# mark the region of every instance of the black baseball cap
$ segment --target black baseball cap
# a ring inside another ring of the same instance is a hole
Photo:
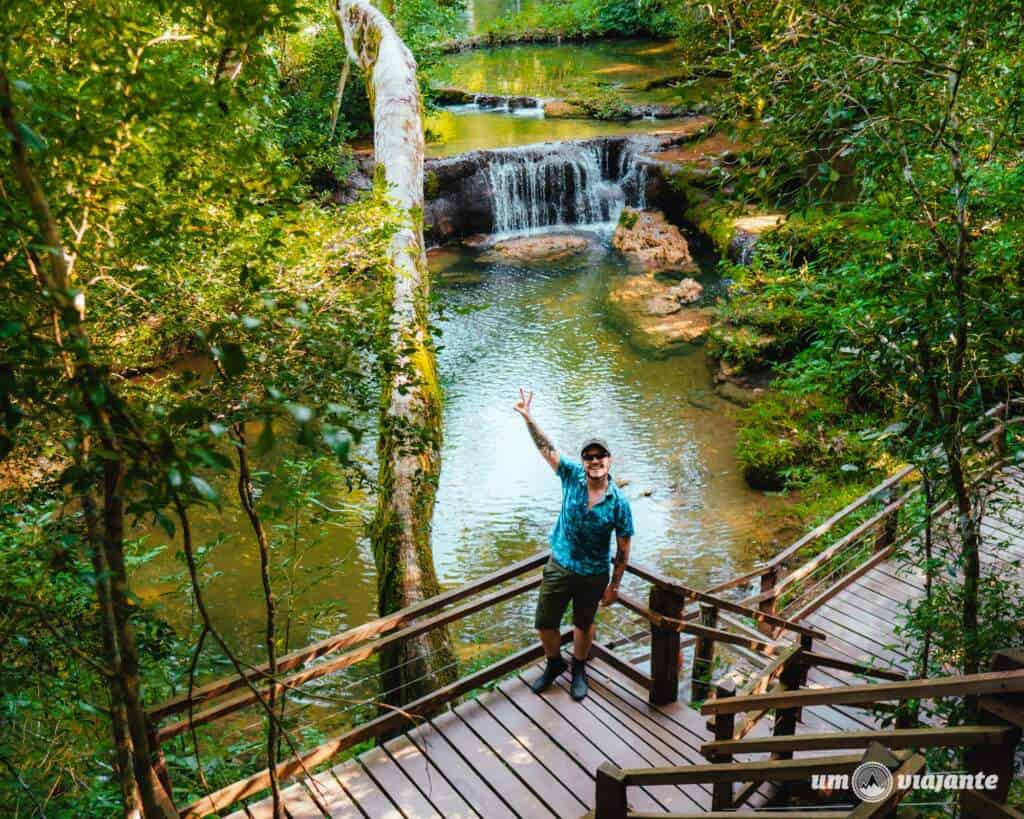
[[[581,456],[589,447],[598,446],[604,450],[609,456],[611,453],[610,448],[605,440],[597,437],[587,438],[580,449]]]

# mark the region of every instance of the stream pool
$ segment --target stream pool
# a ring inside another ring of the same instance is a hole
[[[613,277],[631,275],[623,258],[608,246],[608,236],[591,233],[588,251],[563,262],[524,265],[480,261],[472,250],[444,250],[431,255],[438,314],[438,363],[444,394],[444,443],[433,530],[434,561],[443,586],[454,587],[544,548],[560,504],[560,483],[536,452],[519,416],[511,409],[521,386],[535,391],[535,416],[558,446],[571,457],[587,434],[605,437],[613,448],[613,474],[632,503],[635,523],[634,558],[689,583],[704,586],[748,569],[755,558],[749,547],[771,500],[748,488],[734,457],[734,407],[714,394],[704,350],[658,361],[637,351],[604,319],[603,296]],[[292,560],[297,591],[291,648],[375,617],[375,570],[364,528],[373,511],[373,499],[359,491],[347,492],[328,476],[320,501],[343,512],[327,523],[305,517],[294,530],[287,514],[272,527],[279,561]],[[233,602],[216,608],[213,619],[252,657],[259,656],[264,614],[254,540],[236,503],[229,501],[222,512],[212,509],[196,513],[196,543],[210,546],[205,565],[212,600]],[[137,571],[133,587],[178,630],[185,633],[192,622],[180,564],[170,547]],[[493,622],[467,620],[463,636],[471,643],[530,637],[531,596],[511,606],[496,633]],[[278,500],[283,476],[299,470],[285,452],[260,462],[268,500]],[[149,533],[149,548],[167,540],[158,527]],[[361,453],[373,475],[372,448],[368,441]],[[226,482],[221,490],[230,496],[234,486]]]

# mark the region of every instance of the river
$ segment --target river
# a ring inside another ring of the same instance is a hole
[[[607,438],[613,451],[613,475],[632,504],[636,529],[633,558],[688,583],[702,587],[748,569],[757,557],[752,549],[772,500],[748,488],[734,457],[735,408],[715,395],[705,352],[699,347],[674,358],[656,359],[639,352],[604,318],[604,293],[616,276],[630,275],[624,259],[609,247],[610,225],[590,234],[587,252],[562,262],[524,265],[481,261],[476,250],[448,249],[432,254],[439,370],[444,396],[442,465],[433,526],[433,556],[442,585],[449,589],[544,548],[560,504],[559,481],[536,452],[519,416],[512,409],[520,387],[535,391],[535,417],[566,455],[577,458],[579,443],[590,434]],[[344,487],[330,467],[320,471],[321,489],[313,491],[313,478],[285,450],[259,464],[267,507],[278,505],[282,513],[272,523],[279,596],[292,598],[288,645],[291,649],[375,617],[376,579],[366,528],[374,506],[371,495]],[[223,512],[211,508],[196,514],[197,543],[205,548],[204,572],[215,621],[246,658],[261,659],[264,612],[255,544],[237,504],[227,503]],[[473,664],[531,642],[533,594],[462,622],[456,633],[460,660]],[[138,594],[184,636],[195,626],[180,559],[172,546],[137,568],[132,583]],[[360,696],[372,694],[374,669],[363,664],[347,681],[325,681],[334,695],[354,682]],[[604,640],[636,629],[618,609],[602,614]],[[586,66],[619,65],[623,54],[603,46]],[[371,441],[358,452],[368,474],[375,474]],[[578,137],[593,122],[551,123]],[[147,534],[146,550],[166,544],[166,536],[157,528]],[[520,119],[509,114],[493,114],[498,132]],[[715,285],[714,259],[705,260],[704,284]],[[497,57],[512,72],[527,57]],[[449,116],[469,120],[484,114],[454,111]],[[538,93],[539,85],[527,86],[516,93]],[[647,44],[646,50],[658,53],[662,44]]]

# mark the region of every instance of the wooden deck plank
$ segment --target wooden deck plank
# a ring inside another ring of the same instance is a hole
[[[402,819],[402,814],[388,796],[366,773],[362,766],[355,759],[338,765],[321,775],[325,781],[333,780],[344,789],[365,815],[383,819]]]
[[[595,664],[591,671],[604,678],[613,689],[622,692],[626,700],[632,702],[637,710],[662,723],[667,729],[676,734],[692,748],[698,749],[706,739],[708,733],[705,720],[696,712],[692,710],[684,700],[659,706],[652,706],[648,701],[648,692],[635,682],[606,664]],[[681,683],[680,693],[686,692],[686,685]]]
[[[457,791],[449,782],[441,768],[451,764],[443,755],[444,740],[440,736],[426,737],[421,728],[417,728],[419,740],[414,743],[411,732],[386,742],[384,748],[403,771],[446,819],[476,819],[480,816],[463,797],[461,788]],[[513,815],[508,812],[494,812],[506,818]],[[450,765],[454,772],[459,772],[460,765]],[[472,783],[466,783],[467,791],[472,788]]]
[[[584,810],[592,807],[595,773],[588,770],[573,756],[569,749],[565,749],[499,691],[495,691],[493,696],[480,701],[481,705],[510,733],[541,762],[549,772],[583,803]]]
[[[318,795],[333,819],[362,819],[363,815],[355,804],[334,780],[322,774],[315,778],[319,789]],[[288,816],[292,819],[322,819],[322,813],[306,789],[302,789],[297,796],[289,799],[286,806]]]
[[[632,748],[652,767],[672,766],[692,762],[676,748],[633,720],[627,712],[621,710],[612,702],[602,697],[600,685],[595,679],[591,679],[590,692],[578,705],[619,737],[624,744]],[[703,810],[710,807],[710,793],[699,786],[681,786],[671,789],[657,788],[653,793],[672,810]],[[568,683],[558,684],[568,699]],[[677,791],[685,797],[683,801],[672,791]]]
[[[454,757],[451,764],[445,763],[446,774],[457,789],[463,791],[461,771],[452,773],[451,765],[459,765],[463,769],[472,769],[474,776],[494,795],[487,801],[486,791],[478,791],[482,794],[481,801],[470,803],[487,806],[486,817],[490,817],[491,803],[495,797],[516,816],[535,817],[549,816],[553,813],[523,783],[501,759],[453,712],[446,712],[432,719],[432,727],[450,746]]]
[[[544,764],[543,749],[535,746],[531,749],[522,743],[501,724],[477,701],[473,700],[457,707],[454,713],[471,733],[477,736],[499,758],[548,810],[557,816],[574,816],[586,809],[586,803],[569,791],[563,781]],[[533,752],[541,753],[540,758]]]
[[[860,614],[856,613],[849,603],[839,600],[833,600],[821,607],[820,613],[843,627],[842,635],[846,641],[870,652],[883,661],[890,661],[902,666],[908,662],[907,653],[899,647],[892,630],[892,619],[887,623],[868,613]]]
[[[441,814],[429,801],[414,783],[390,757],[382,747],[376,747],[361,755],[359,759],[367,773],[394,802],[406,819],[441,819]]]
[[[828,612],[816,611],[806,621],[829,634],[827,644],[834,653],[840,656],[844,655],[852,661],[876,665],[882,669],[894,668],[898,671],[902,671],[901,663],[897,661],[890,665],[890,660],[899,659],[888,656],[880,656],[879,652],[868,649],[863,643],[862,638],[853,643],[854,636],[848,634],[844,627],[827,616]]]
[[[622,767],[643,767],[648,765],[643,759],[620,743],[614,735],[606,731],[594,720],[586,720],[583,713],[572,707],[578,705],[560,691],[539,696],[531,691],[523,679],[515,678],[500,685],[499,690],[518,708],[570,754],[589,776],[595,776],[598,768],[605,760]],[[641,787],[630,791],[630,799],[638,809],[664,811],[667,807]],[[592,793],[587,796],[588,806],[593,797]],[[556,696],[559,700],[554,704],[550,701]]]

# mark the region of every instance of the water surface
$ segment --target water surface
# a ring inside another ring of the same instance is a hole
[[[503,113],[478,109],[472,106],[457,106],[436,111],[428,117],[427,127],[432,139],[427,145],[427,157],[445,157],[475,150],[506,148],[540,143],[608,136],[649,133],[653,131],[670,129],[686,122],[680,119],[652,120],[608,121],[589,119],[555,119],[539,117],[530,113]]]

